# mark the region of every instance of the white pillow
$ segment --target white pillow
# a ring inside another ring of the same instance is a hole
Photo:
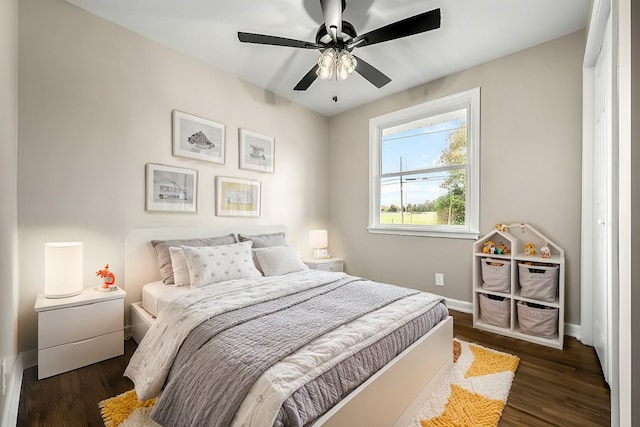
[[[184,253],[181,247],[169,247],[169,251],[170,255],[173,272],[175,286],[190,286],[190,281],[189,270],[186,258]]]
[[[308,269],[308,267],[301,261],[295,248],[289,245],[253,249],[254,255],[264,276],[274,276],[287,274]]]
[[[193,289],[211,284],[234,279],[251,278],[261,277],[260,272],[256,268],[253,262],[251,250],[252,241],[233,244],[209,247],[193,247],[183,246],[182,249],[185,255],[188,266],[190,279],[190,284]]]

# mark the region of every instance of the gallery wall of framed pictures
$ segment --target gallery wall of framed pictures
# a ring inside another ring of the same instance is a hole
[[[146,163],[145,210],[151,212],[197,212],[198,170],[194,169],[154,163]],[[177,110],[172,110],[172,155],[219,165],[226,165],[226,126],[214,120]],[[261,180],[242,177],[216,176],[213,184],[216,216],[259,217],[261,208]],[[275,141],[273,137],[247,129],[238,128],[238,169],[271,174],[275,173]]]

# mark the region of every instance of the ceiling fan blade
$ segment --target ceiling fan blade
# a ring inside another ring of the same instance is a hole
[[[346,5],[345,0],[320,0],[321,7],[327,32],[331,37],[334,42],[336,42],[338,36],[342,34],[342,13],[344,10]]]
[[[407,18],[355,37],[349,44],[349,48],[357,46],[361,47],[374,44],[396,39],[440,28],[441,20],[441,14],[439,8],[427,12]]]
[[[248,43],[260,44],[291,47],[309,49],[321,49],[325,47],[316,43],[274,36],[254,33],[238,32],[238,38],[241,42]]]
[[[299,91],[304,91],[309,88],[310,85],[316,80],[317,76],[316,72],[319,67],[316,63],[315,66],[311,68],[311,70],[307,73],[305,75],[298,83],[294,88],[294,90]]]
[[[360,58],[354,56],[357,61],[357,65],[355,70],[367,80],[379,89],[389,83],[391,80],[390,78],[368,63]]]

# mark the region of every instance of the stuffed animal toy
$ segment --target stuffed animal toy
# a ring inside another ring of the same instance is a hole
[[[495,227],[496,230],[503,232],[509,232],[509,231],[508,227],[504,224],[496,224]]]
[[[510,249],[502,242],[500,242],[498,246],[497,253],[500,254],[510,254]]]
[[[528,255],[534,255],[536,254],[536,250],[534,245],[531,243],[526,243],[525,246],[525,254]]]
[[[550,258],[550,250],[549,246],[545,243],[540,249],[541,257],[544,258]]]
[[[495,243],[489,240],[486,242],[485,243],[483,249],[483,253],[488,254],[493,254],[495,251]]]

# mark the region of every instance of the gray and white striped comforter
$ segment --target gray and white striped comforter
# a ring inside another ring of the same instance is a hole
[[[303,425],[317,417],[423,334],[448,313],[437,296],[339,274],[314,271],[304,271],[284,276],[247,281],[232,281],[187,294],[166,310],[141,343],[125,373],[134,381],[139,397],[145,398],[159,393],[158,386],[165,388],[151,415],[155,420],[166,426],[198,425],[219,426],[235,425],[242,426]]]

